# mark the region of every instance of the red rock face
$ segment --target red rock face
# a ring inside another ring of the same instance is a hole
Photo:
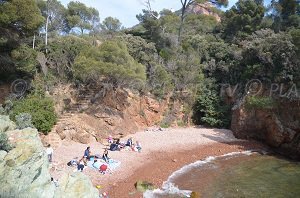
[[[276,107],[273,109],[252,109],[250,110],[245,108],[245,104],[243,102],[240,106],[236,106],[233,110],[231,128],[235,136],[239,138],[248,139],[255,139],[260,140],[266,143],[280,152],[284,154],[293,158],[300,158],[300,107],[298,101],[280,100],[278,98]]]
[[[0,104],[3,104],[5,100],[5,98],[9,96],[10,92],[10,85],[8,84],[4,85],[0,85]]]
[[[74,103],[76,107],[75,110],[72,106],[71,110],[76,112],[63,113],[57,124],[47,136],[41,136],[42,139],[45,145],[49,143],[55,147],[57,147],[62,143],[58,140],[74,141],[86,144],[93,141],[101,141],[111,135],[118,138],[120,134],[125,135],[139,131],[155,125],[159,125],[164,117],[166,112],[171,112],[173,123],[170,123],[170,126],[177,126],[177,121],[183,119],[184,115],[182,105],[179,101],[174,101],[170,102],[170,97],[167,97],[159,101],[149,96],[140,96],[129,91],[120,89],[116,90],[110,89],[112,90],[107,91],[104,96],[95,97],[98,92],[96,89],[94,94],[86,93],[84,98],[84,110],[82,109],[82,105],[75,96],[70,99],[71,103]],[[86,96],[92,97],[89,99],[93,99],[93,103],[87,103]],[[56,101],[56,104],[60,104],[63,102]],[[65,97],[60,97],[56,96],[56,98],[63,98]],[[81,110],[76,110],[77,107]],[[76,92],[74,89],[72,92]],[[67,104],[71,106],[73,104]]]
[[[198,14],[202,14],[211,16],[215,17],[218,22],[222,21],[221,20],[220,16],[212,11],[213,6],[214,7],[211,3],[207,2],[202,4],[197,4],[191,5],[188,11],[189,13]]]

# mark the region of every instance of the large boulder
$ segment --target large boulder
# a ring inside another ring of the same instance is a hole
[[[4,131],[14,130],[16,127],[15,123],[13,122],[9,119],[9,116],[1,115],[0,116],[0,132],[6,132]]]
[[[56,192],[55,197],[60,198],[62,197],[67,198],[81,197],[92,198],[99,198],[99,192],[96,188],[92,187],[92,184],[88,177],[83,174],[84,173],[78,172],[77,172],[70,174],[66,174],[61,178],[59,183],[59,187]]]
[[[0,163],[0,173],[1,193],[1,197],[20,197],[25,196],[34,198],[37,197],[54,197],[55,186],[51,183],[51,179],[50,175],[48,171],[48,163],[47,158],[45,154],[44,149],[38,136],[38,133],[36,129],[28,128],[23,130],[15,130],[6,132],[11,142],[14,146],[14,148],[6,154],[4,158]]]
[[[51,177],[49,171],[49,165],[45,151],[36,129],[28,128],[21,130],[13,130],[5,132],[14,148],[8,152],[0,151],[0,182],[1,184],[0,197],[16,197],[45,198],[78,197],[97,198],[99,193],[96,188],[93,187],[91,182],[87,177],[80,173],[76,173],[64,176],[59,182],[59,187],[56,187],[51,181]]]

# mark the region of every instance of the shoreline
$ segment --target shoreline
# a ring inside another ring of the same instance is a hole
[[[233,152],[265,148],[262,144],[252,141],[248,141],[236,139],[230,130],[222,129],[211,129],[194,127],[188,128],[172,128],[162,131],[144,131],[133,134],[121,139],[125,142],[128,137],[133,137],[134,141],[138,140],[142,145],[142,153],[130,151],[109,151],[109,157],[120,162],[120,166],[110,174],[101,175],[97,170],[89,168],[84,169],[83,173],[90,178],[94,186],[101,186],[99,190],[101,193],[106,192],[111,198],[128,197],[141,197],[143,193],[136,193],[134,185],[138,180],[144,180],[148,182],[153,183],[155,187],[160,188],[163,182],[175,171],[186,165],[205,158],[209,156],[217,156]],[[92,154],[97,154],[102,155],[105,146],[98,142],[94,142],[87,145],[65,140],[60,147],[54,149],[54,165],[51,169],[51,174],[54,178],[59,180],[64,173],[72,173],[75,168],[66,166],[67,162],[76,157],[80,158],[87,146],[90,146]]]
[[[262,150],[266,147],[260,143],[253,141],[233,141],[235,142],[217,143],[212,143],[204,145],[201,145],[189,150],[183,151],[178,150],[171,153],[169,152],[164,152],[159,155],[153,153],[149,155],[150,160],[135,170],[133,174],[116,183],[112,186],[105,187],[103,192],[108,192],[109,196],[113,198],[122,197],[138,198],[143,196],[143,193],[137,192],[134,186],[135,183],[140,180],[149,182],[154,184],[156,188],[161,188],[163,182],[167,180],[172,173],[186,165],[190,164],[199,160],[202,160],[210,156],[218,156],[233,152],[240,152],[250,150]]]

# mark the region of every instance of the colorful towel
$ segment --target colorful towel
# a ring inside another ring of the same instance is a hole
[[[115,161],[117,160],[110,159],[108,164],[110,169],[113,171],[114,170],[118,168],[121,164],[121,162],[119,161]]]
[[[110,158],[109,163],[105,163],[104,160],[102,160],[98,159],[97,162],[93,163],[95,162],[93,160],[89,161],[88,160],[87,166],[93,169],[99,170],[100,166],[103,164],[105,164],[109,166],[109,167],[112,171],[118,168],[121,164],[121,162],[111,159]]]

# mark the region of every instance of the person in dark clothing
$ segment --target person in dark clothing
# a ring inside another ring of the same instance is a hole
[[[88,159],[90,156],[90,147],[86,147],[88,148],[84,151],[84,157],[85,155]]]
[[[109,159],[110,159],[108,156],[108,150],[106,149],[105,148],[102,158],[106,163],[109,163]]]
[[[87,147],[87,148],[84,153],[84,157],[85,155],[87,159],[90,160],[90,158],[95,157],[91,155],[90,147]]]
[[[133,143],[133,140],[131,136],[127,141],[126,146],[132,147]]]
[[[79,160],[77,164],[77,170],[82,172],[85,166],[84,165],[83,158]]]
[[[118,149],[119,151],[124,148],[124,144],[121,143],[119,137],[116,142],[116,144],[118,147]]]
[[[110,146],[110,149],[108,150],[114,151],[118,151],[119,149],[118,150],[118,145],[114,143],[113,142]]]
[[[119,137],[116,141],[116,144],[119,145],[120,144],[120,140]]]

